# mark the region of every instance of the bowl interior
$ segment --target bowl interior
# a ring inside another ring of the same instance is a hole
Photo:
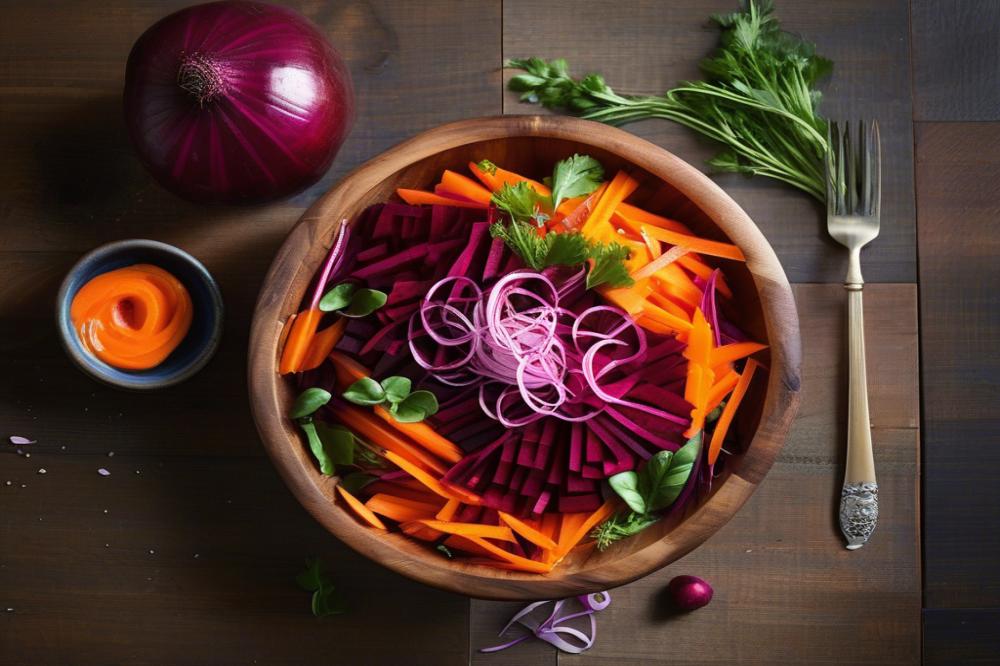
[[[221,335],[222,317],[221,295],[212,277],[198,260],[176,247],[155,241],[139,240],[125,240],[100,247],[83,257],[71,270],[65,279],[58,296],[57,315],[61,338],[68,353],[81,369],[97,379],[115,386],[138,390],[160,388],[178,383],[191,376],[207,363],[217,347]],[[103,362],[84,349],[70,319],[70,308],[73,298],[82,286],[95,277],[113,270],[141,263],[153,264],[169,272],[182,282],[191,296],[193,313],[190,329],[178,347],[159,365],[151,369],[136,371],[118,369]]]
[[[773,375],[768,383],[758,380],[742,404],[735,427],[740,446],[713,484],[712,496],[691,507],[685,516],[675,515],[603,552],[578,548],[551,573],[543,576],[502,571],[450,561],[400,534],[365,531],[332,500],[335,481],[320,475],[298,435],[283,417],[297,392],[290,382],[277,377],[275,370],[282,322],[298,309],[309,282],[330,245],[333,227],[340,219],[352,219],[369,205],[393,199],[396,187],[430,189],[446,168],[466,173],[468,163],[485,159],[538,180],[551,174],[552,164],[577,152],[598,158],[610,175],[624,167],[642,184],[630,200],[653,212],[683,221],[704,237],[746,245],[730,231],[741,229],[764,246],[762,252],[748,252],[748,263],[725,262],[725,271],[735,297],[721,305],[728,316],[754,339],[771,345],[777,322],[761,299],[761,282],[768,293],[780,294],[781,307],[788,310],[791,293],[773,254],[754,225],[725,194],[695,170],[663,150],[620,131],[581,121],[570,121],[571,129],[597,129],[623,141],[591,140],[589,132],[574,131],[567,137],[565,118],[555,136],[544,136],[545,119],[537,119],[523,135],[463,139],[445,136],[446,145],[436,151],[419,137],[360,168],[308,211],[275,260],[260,298],[251,343],[251,392],[254,411],[263,439],[286,481],[312,514],[349,545],[406,575],[474,597],[531,599],[590,592],[629,582],[676,559],[698,545],[734,514],[766,471],[780,447],[794,401],[777,397],[781,384]],[[693,179],[698,188],[707,188],[709,205],[698,204],[683,190]],[[792,304],[792,364],[797,378],[797,325]],[[750,444],[767,414],[773,422],[764,441]],[[756,263],[768,264],[764,279],[751,270]],[[775,373],[771,356],[766,352],[759,359]],[[636,150],[651,151],[655,159],[644,159]]]

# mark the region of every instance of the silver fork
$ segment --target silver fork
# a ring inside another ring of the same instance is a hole
[[[829,149],[826,169],[828,214],[828,233],[849,250],[849,264],[844,286],[848,292],[849,378],[849,396],[847,460],[839,514],[841,528],[850,550],[858,549],[868,541],[876,526],[878,515],[878,494],[872,446],[866,376],[862,289],[863,281],[860,266],[860,249],[878,236],[880,223],[880,142],[877,121],[855,123],[831,122],[828,134]]]

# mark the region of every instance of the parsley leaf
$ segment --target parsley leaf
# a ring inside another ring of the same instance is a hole
[[[589,156],[575,154],[571,157],[557,162],[554,168],[551,183],[551,190],[552,210],[556,211],[563,200],[588,194],[594,191],[600,184],[604,175],[603,167],[598,161]]]
[[[515,220],[506,225],[500,222],[492,224],[490,228],[491,237],[502,239],[512,251],[519,255],[526,265],[535,270],[540,270],[544,267],[544,263],[548,250],[544,238],[538,235],[536,228],[529,224]]]
[[[501,189],[493,193],[491,200],[496,207],[507,214],[513,222],[532,223],[536,226],[541,226],[549,217],[540,212],[540,204],[545,200],[524,180],[514,185],[504,184]]]
[[[594,262],[587,275],[586,287],[590,289],[606,284],[614,288],[631,286],[634,282],[630,275],[624,262],[629,256],[629,249],[625,246],[617,243],[593,245],[590,255]]]
[[[578,232],[566,232],[560,233],[550,232],[543,238],[546,248],[543,262],[545,267],[558,265],[573,266],[584,263],[590,255],[590,245],[585,237]]]
[[[825,198],[823,159],[828,149],[826,135],[827,122],[817,112],[822,93],[816,88],[819,80],[831,72],[832,62],[816,54],[815,45],[783,31],[774,16],[772,0],[747,0],[745,9],[711,17],[721,30],[718,49],[700,64],[705,80],[682,83],[662,96],[619,95],[596,73],[577,80],[570,75],[566,61],[531,58],[510,60],[504,65],[523,71],[510,79],[508,88],[521,93],[521,100],[615,126],[649,118],[672,120],[720,143],[724,151],[709,163],[714,169],[775,178],[802,190],[823,202]]]

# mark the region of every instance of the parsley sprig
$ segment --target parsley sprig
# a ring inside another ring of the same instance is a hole
[[[816,111],[821,98],[816,82],[831,72],[832,62],[816,54],[814,45],[783,31],[774,16],[772,0],[748,0],[744,10],[711,17],[721,29],[719,49],[700,64],[706,80],[683,83],[660,97],[618,94],[596,73],[577,80],[570,75],[565,59],[546,61],[539,58],[512,59],[505,65],[524,71],[510,79],[509,88],[522,93],[521,100],[554,109],[562,109],[584,118],[616,125],[652,118],[672,120],[723,144],[726,148],[708,163],[717,170],[767,176],[799,188],[822,202],[826,197],[822,161],[827,151],[826,122]]]

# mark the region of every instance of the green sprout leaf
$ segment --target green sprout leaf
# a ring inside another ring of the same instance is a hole
[[[377,290],[364,288],[356,291],[353,295],[350,304],[341,314],[346,317],[357,318],[366,316],[384,306],[387,301],[387,296],[384,292]]]
[[[385,379],[381,382],[381,387],[383,388],[386,400],[393,404],[400,403],[410,395],[412,383],[409,378],[401,376],[393,376]]]
[[[342,477],[339,482],[340,486],[353,495],[359,493],[363,488],[377,479],[375,476],[361,472],[352,472]]]
[[[296,576],[296,583],[306,591],[312,592],[311,607],[313,614],[318,617],[344,613],[346,609],[345,601],[336,589],[331,578],[319,558],[313,558],[306,561],[306,570]]]
[[[438,411],[438,402],[435,395],[429,391],[419,390],[410,394],[402,401],[397,404],[392,416],[401,423],[411,423],[421,421],[434,414]]]
[[[381,385],[376,381],[369,377],[364,377],[351,384],[343,394],[345,399],[355,404],[369,406],[382,404],[386,398],[386,394]]]
[[[319,309],[324,312],[333,312],[347,307],[351,304],[356,288],[356,284],[344,282],[337,285],[325,294],[319,303]]]
[[[326,404],[331,400],[332,396],[327,390],[313,387],[305,390],[295,400],[289,413],[289,417],[296,420],[309,417],[313,414],[321,407]]]

